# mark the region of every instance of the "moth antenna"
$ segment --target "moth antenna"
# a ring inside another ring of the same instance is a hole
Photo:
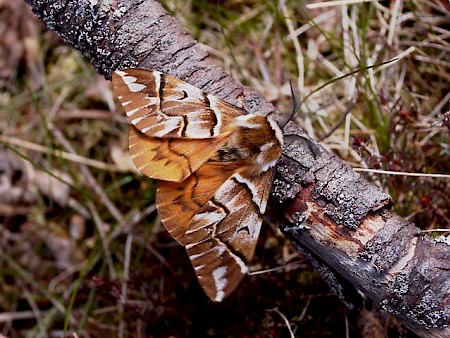
[[[293,109],[290,115],[286,121],[282,124],[281,129],[285,129],[283,128],[293,119],[300,107],[301,102],[297,104],[295,95],[292,84],[292,80],[289,81],[290,85],[291,97],[292,97],[293,105],[292,103]]]
[[[286,138],[296,138],[301,140],[301,142],[302,142],[307,145],[307,146],[314,158],[315,159],[316,159],[321,156],[321,152],[320,149],[313,141],[306,137],[300,135],[294,134],[288,134],[283,136]],[[286,156],[283,152],[283,156],[290,158],[287,154]],[[299,162],[297,161],[296,161],[297,163]]]
[[[316,159],[320,156],[320,148],[309,139],[305,137],[299,135],[293,134],[287,134],[289,135],[284,135],[285,138],[289,138],[287,137],[293,138],[297,138],[301,139],[303,143],[306,143],[315,160]],[[288,119],[284,122],[280,129],[282,129],[291,121],[299,109],[301,104],[301,101],[297,104],[295,95],[292,84],[292,80],[290,80],[290,86],[291,94],[293,102],[293,110],[290,115]],[[287,155],[283,154],[284,156],[288,157]]]
[[[297,104],[295,104],[295,96],[293,92],[292,81],[290,81],[290,85],[291,93],[293,98],[294,108],[291,114],[287,120],[282,126],[281,129],[284,129],[288,122],[292,120],[296,113],[299,109],[302,103],[305,102],[311,96],[325,87],[333,83],[345,78],[353,75],[363,70],[367,70],[373,68],[385,65],[394,62],[396,62],[400,59],[397,57],[390,60],[383,62],[374,64],[369,66],[357,68],[349,73],[343,75],[332,79],[326,82],[311,92],[307,95]]]
[[[294,109],[289,117],[286,122],[282,124],[281,129],[282,129],[292,120],[296,113],[300,108],[301,104],[307,100],[311,96],[315,93],[319,91],[330,84],[352,75],[362,70],[366,70],[380,66],[390,63],[395,62],[399,60],[399,58],[393,58],[393,59],[380,63],[361,68],[358,68],[344,75],[330,80],[325,83],[310,93],[305,97],[297,104],[296,103],[295,96],[293,90],[292,81],[290,81],[290,86]],[[303,142],[307,144],[308,148],[316,160],[320,155],[320,148],[308,138],[294,134],[290,135],[283,135],[286,137],[295,137],[300,138]],[[343,115],[342,120],[351,111],[354,105],[352,100]],[[331,130],[328,134],[324,136],[321,140],[325,139],[331,135],[338,127],[342,121],[339,121],[336,127]],[[283,153],[282,155],[293,160],[299,164],[301,164],[294,159]]]
[[[299,161],[288,155],[284,153],[282,153],[282,156],[294,162],[303,169],[306,170],[310,169],[299,162]]]

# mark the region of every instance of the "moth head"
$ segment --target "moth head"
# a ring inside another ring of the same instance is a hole
[[[238,147],[243,150],[248,167],[248,171],[254,175],[259,175],[264,172],[273,167],[282,155],[283,139],[282,131],[274,121],[265,116],[259,115],[250,114],[237,117],[235,122],[237,130],[235,134]]]

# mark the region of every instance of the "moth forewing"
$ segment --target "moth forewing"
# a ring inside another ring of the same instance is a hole
[[[196,139],[216,137],[222,134],[236,117],[246,113],[242,109],[231,105],[191,85],[172,76],[155,71],[151,71],[143,69],[124,69],[113,73],[113,89],[124,109],[131,124],[135,126],[140,132],[152,137],[192,138]]]

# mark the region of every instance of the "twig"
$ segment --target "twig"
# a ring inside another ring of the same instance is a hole
[[[322,8],[329,7],[338,6],[342,6],[352,4],[367,3],[372,1],[374,0],[339,0],[335,1],[324,1],[315,3],[307,4],[304,6],[308,9]]]
[[[86,185],[92,189],[100,198],[115,219],[119,224],[123,222],[123,216],[121,213],[107,196],[97,182],[94,177],[85,165],[80,165],[81,172],[86,180]],[[51,129],[55,137],[62,146],[71,153],[75,153],[75,151],[71,144],[67,141],[61,132],[56,127],[52,126]]]
[[[3,143],[16,146],[44,154],[49,154],[54,156],[60,158],[80,164],[90,166],[98,169],[117,172],[123,172],[123,169],[115,165],[102,162],[84,157],[77,154],[71,153],[56,149],[51,149],[47,147],[17,138],[13,137],[9,137],[4,135],[0,135],[0,142]]]
[[[268,311],[275,312],[282,318],[282,319],[285,323],[288,330],[291,338],[295,338],[294,334],[291,328],[289,321],[286,317],[282,312],[277,309],[279,308],[275,308]]]
[[[383,174],[392,175],[404,176],[423,177],[439,178],[450,179],[450,175],[446,174],[433,174],[419,173],[405,172],[401,172],[385,170],[374,169],[360,168],[352,168],[355,170],[353,171],[368,172]]]

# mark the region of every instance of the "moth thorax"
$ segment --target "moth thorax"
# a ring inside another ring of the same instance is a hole
[[[282,147],[283,139],[281,130],[274,121],[268,120],[265,116],[249,114],[236,118],[235,123],[236,127],[229,141],[219,152],[233,161],[240,161],[248,168],[247,171],[252,175],[259,175],[275,165],[282,153]]]

